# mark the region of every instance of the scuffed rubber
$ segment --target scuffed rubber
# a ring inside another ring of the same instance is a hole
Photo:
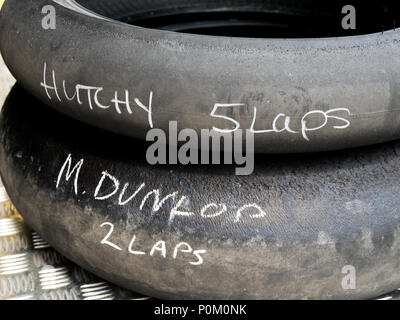
[[[10,95],[3,109],[0,124],[0,174],[11,199],[26,221],[53,246],[71,260],[105,279],[141,293],[160,298],[298,299],[371,298],[398,288],[400,281],[399,267],[400,255],[399,211],[400,203],[400,146],[398,142],[333,154],[280,156],[260,156],[256,158],[255,173],[250,176],[235,176],[232,166],[148,166],[145,160],[145,145],[137,141],[92,128],[50,110],[16,86]],[[352,266],[356,274],[355,288],[351,287],[351,274]],[[157,194],[160,198],[154,203]]]
[[[262,39],[204,36],[138,27],[114,20],[126,21],[147,11],[157,14],[204,9],[239,8],[243,10],[276,11],[309,18],[317,12],[324,14],[325,2],[311,11],[309,1],[302,2],[284,1],[210,1],[206,0],[142,1],[119,1],[111,6],[109,0],[81,1],[79,7],[70,0],[6,0],[0,14],[0,49],[6,63],[21,85],[46,104],[70,116],[95,126],[128,136],[144,139],[150,127],[168,129],[168,121],[177,121],[179,128],[233,130],[238,127],[257,131],[255,138],[255,152],[274,153],[310,152],[342,149],[393,140],[400,137],[400,54],[400,36],[398,30],[349,37],[289,39]],[[43,6],[53,5],[56,13],[56,26],[55,30],[43,28]],[[333,21],[340,27],[341,10],[338,19]],[[85,5],[98,13],[84,9]]]

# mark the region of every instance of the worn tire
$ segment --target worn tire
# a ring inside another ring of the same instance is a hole
[[[290,156],[261,156],[257,158],[255,173],[251,176],[235,176],[231,166],[174,166],[148,166],[144,159],[144,147],[140,142],[91,128],[50,110],[17,87],[8,98],[0,122],[0,173],[10,197],[26,221],[60,252],[73,261],[103,278],[141,293],[160,298],[222,298],[243,299],[288,298],[292,299],[371,298],[398,288],[400,256],[399,210],[400,204],[400,146],[398,142],[334,154]],[[344,266],[354,266],[356,273],[356,289],[344,290],[341,285],[350,269]],[[160,193],[160,198],[178,191],[158,208],[153,207],[153,189]],[[174,247],[181,242],[187,242],[193,249],[192,253],[178,251],[174,260]],[[166,258],[162,257],[162,242],[152,256],[148,253],[154,244],[162,240],[166,243]],[[115,227],[108,240],[123,250],[101,243],[111,227],[110,223]],[[194,250],[204,250],[202,265],[189,264],[200,260],[193,254]],[[70,180],[66,182],[67,166],[60,170],[71,153]],[[189,216],[178,213],[172,218],[172,208],[183,198],[177,211],[194,213]],[[134,234],[136,238],[130,250],[145,251],[145,255],[130,254],[128,248]],[[113,181],[103,172],[107,172],[119,181],[118,192],[107,198],[116,188]],[[104,173],[105,178],[98,191],[96,200],[94,194]],[[137,189],[137,195],[122,206],[117,201],[127,201]],[[83,167],[72,171],[81,158]],[[238,210],[249,204],[253,205],[238,214]],[[212,202],[217,206],[210,206],[201,214],[201,210]],[[141,208],[147,194],[148,199]]]
[[[272,153],[309,152],[340,149],[393,140],[400,137],[400,114],[398,106],[400,101],[400,34],[398,30],[350,37],[290,39],[261,39],[202,36],[138,27],[99,16],[73,4],[72,0],[6,0],[0,14],[0,49],[6,63],[16,78],[28,91],[53,108],[82,121],[121,134],[143,139],[151,126],[167,130],[169,121],[176,120],[180,128],[234,130],[239,123],[241,129],[250,129],[254,118],[254,130],[275,130],[256,134],[256,152]],[[159,15],[195,11],[213,12],[224,9],[277,13],[317,22],[309,26],[313,31],[323,28],[325,20],[342,30],[342,35],[348,34],[341,29],[341,8],[336,6],[340,1],[325,3],[310,1],[276,0],[272,1],[192,0],[119,1],[105,0],[79,0],[83,5],[111,18],[133,23],[144,14]],[[42,28],[42,7],[50,4],[56,8],[56,30]],[[369,22],[381,26],[378,16],[385,0],[379,4]],[[116,97],[121,101],[125,100],[125,89],[128,93],[129,107],[111,101]],[[216,104],[243,104],[240,106],[220,107],[211,115]],[[58,97],[55,91],[42,85],[53,85],[52,70],[54,74]],[[290,132],[285,130],[284,115],[290,117]],[[71,99],[78,85],[80,98]],[[359,12],[358,21],[364,16]],[[276,118],[276,129],[272,126]]]

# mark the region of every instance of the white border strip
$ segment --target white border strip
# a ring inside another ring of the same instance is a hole
[[[66,8],[77,12],[83,14],[88,15],[92,17],[110,21],[112,21],[112,20],[105,17],[97,14],[85,8],[77,3],[73,0],[54,0],[52,1]]]
[[[5,188],[4,187],[0,187],[0,203],[5,202],[10,200]]]

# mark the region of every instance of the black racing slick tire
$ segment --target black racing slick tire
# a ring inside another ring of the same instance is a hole
[[[400,281],[399,267],[400,261],[400,142],[360,148],[353,151],[310,155],[260,156],[256,159],[255,172],[252,176],[235,176],[231,166],[203,166],[201,171],[195,166],[149,166],[144,159],[144,145],[140,142],[95,129],[48,109],[17,86],[6,101],[0,121],[0,174],[11,199],[26,221],[53,246],[68,258],[105,279],[138,292],[158,298],[243,299],[323,299],[372,298],[398,288]]]
[[[368,22],[379,27],[365,30],[358,25],[362,34],[346,37],[351,31],[343,30],[341,26],[343,16],[339,2],[276,0],[272,1],[250,0],[176,0],[132,1],[95,0],[6,0],[0,14],[0,49],[6,63],[21,85],[42,101],[61,112],[92,125],[120,134],[143,139],[150,128],[168,129],[168,121],[177,121],[179,128],[206,129],[229,132],[240,129],[255,132],[255,151],[263,153],[290,153],[335,150],[394,140],[400,137],[400,31],[396,29],[396,20],[384,25],[389,31],[381,32],[379,12],[386,12],[385,1],[380,1],[373,15],[367,15]],[[292,38],[284,40],[285,32],[273,31],[270,38],[251,38],[252,32],[245,37],[205,35],[182,32],[191,27],[187,20],[199,21],[201,28],[216,27],[226,12],[245,14],[255,18],[249,22],[249,17],[225,20],[242,30],[241,22],[257,27],[271,21],[272,31],[284,25]],[[363,21],[361,0],[361,8],[357,7],[357,22]],[[305,28],[297,32],[296,24]],[[292,21],[296,26],[289,28]]]

